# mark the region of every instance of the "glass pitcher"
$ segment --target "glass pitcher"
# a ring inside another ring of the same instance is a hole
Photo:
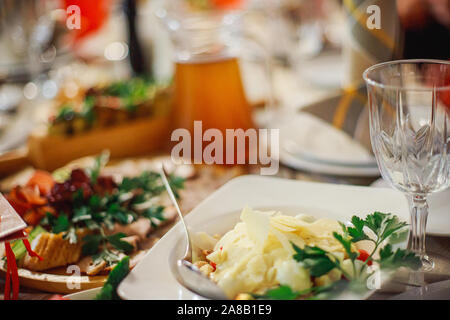
[[[184,128],[194,133],[194,121],[201,121],[203,131],[211,128],[220,130],[225,138],[226,129],[241,129],[246,130],[254,127],[252,116],[252,106],[248,100],[241,75],[241,70],[239,59],[242,47],[241,19],[244,11],[239,7],[241,0],[218,1],[214,0],[165,0],[165,4],[157,13],[169,30],[174,49],[175,62],[174,85],[173,129]],[[228,151],[224,150],[224,157]]]

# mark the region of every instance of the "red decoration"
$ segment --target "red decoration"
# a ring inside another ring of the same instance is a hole
[[[9,242],[5,242],[5,247],[7,263],[6,280],[5,287],[4,300],[11,300],[9,299],[18,300],[19,290],[20,287],[17,267],[15,256],[12,250]],[[10,286],[10,282],[12,282],[12,297],[10,291],[11,287]]]
[[[2,238],[2,240],[6,240],[4,244],[5,246],[6,261],[7,267],[5,281],[4,300],[18,300],[20,285],[19,281],[18,270],[16,262],[16,258],[12,249],[9,241],[11,240],[23,238],[22,240],[27,251],[30,256],[35,257],[42,261],[44,259],[33,251],[29,242],[26,238],[27,234],[23,229],[10,235],[6,238]],[[12,296],[11,293],[11,286],[12,288]]]
[[[41,261],[44,259],[32,250],[29,242],[28,239],[24,239],[22,240],[26,249],[28,253],[31,257],[36,257]]]
[[[72,5],[77,5],[80,9],[81,21],[81,25],[79,30],[74,29],[72,31],[76,32],[75,37],[75,42],[85,38],[97,32],[104,24],[108,18],[109,12],[111,5],[110,0],[65,0],[65,8],[66,8]]]
[[[236,9],[240,8],[243,4],[244,1],[242,0],[210,0],[217,9]]]

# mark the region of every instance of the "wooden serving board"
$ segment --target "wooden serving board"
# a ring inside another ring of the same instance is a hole
[[[89,276],[82,275],[76,278],[72,274],[67,274],[65,268],[58,268],[46,271],[47,272],[35,272],[27,269],[19,268],[18,272],[20,284],[21,286],[38,290],[51,293],[69,294],[85,290],[103,286],[107,279],[107,275]],[[6,274],[6,268],[5,261],[0,261],[0,276],[4,278]],[[72,287],[75,279],[79,280],[79,288]]]
[[[118,158],[140,156],[156,151],[164,147],[168,140],[170,119],[168,114],[146,119],[140,119],[109,127],[98,129],[93,129],[84,133],[69,136],[49,135],[46,130],[33,132],[28,140],[27,148],[18,149],[4,154],[0,156],[0,176],[8,175],[28,165],[38,169],[52,171],[75,159],[99,153],[106,149],[110,150],[111,158]]]

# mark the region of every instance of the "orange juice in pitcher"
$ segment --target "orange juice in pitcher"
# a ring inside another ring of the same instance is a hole
[[[195,121],[201,121],[203,130],[218,129],[225,137],[227,129],[241,129],[246,130],[253,127],[251,107],[246,97],[239,65],[239,55],[235,41],[238,37],[240,12],[236,11],[227,11],[208,8],[206,9],[192,7],[187,0],[169,0],[166,4],[166,15],[164,19],[171,35],[175,51],[174,99],[172,129],[185,128],[193,134]],[[224,145],[223,152],[224,159],[228,151]],[[203,142],[202,149],[209,143]],[[232,151],[236,154],[236,148]]]
[[[246,98],[243,86],[237,58],[232,57],[202,62],[176,62],[175,82],[174,113],[180,115],[176,117],[175,126],[191,129],[195,120],[202,120],[204,129],[213,128],[217,128],[225,133],[225,129],[236,129],[238,128],[247,129],[252,127],[251,110],[250,106]]]

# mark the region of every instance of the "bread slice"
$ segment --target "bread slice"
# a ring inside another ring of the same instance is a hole
[[[82,238],[89,233],[87,230],[77,230],[77,235],[78,239],[77,243],[71,244],[68,239],[63,239],[64,233],[55,234],[46,232],[41,234],[33,240],[31,245],[33,250],[44,259],[41,261],[36,257],[32,257],[27,254],[21,261],[21,267],[34,271],[42,271],[75,263],[79,261],[82,253]]]

